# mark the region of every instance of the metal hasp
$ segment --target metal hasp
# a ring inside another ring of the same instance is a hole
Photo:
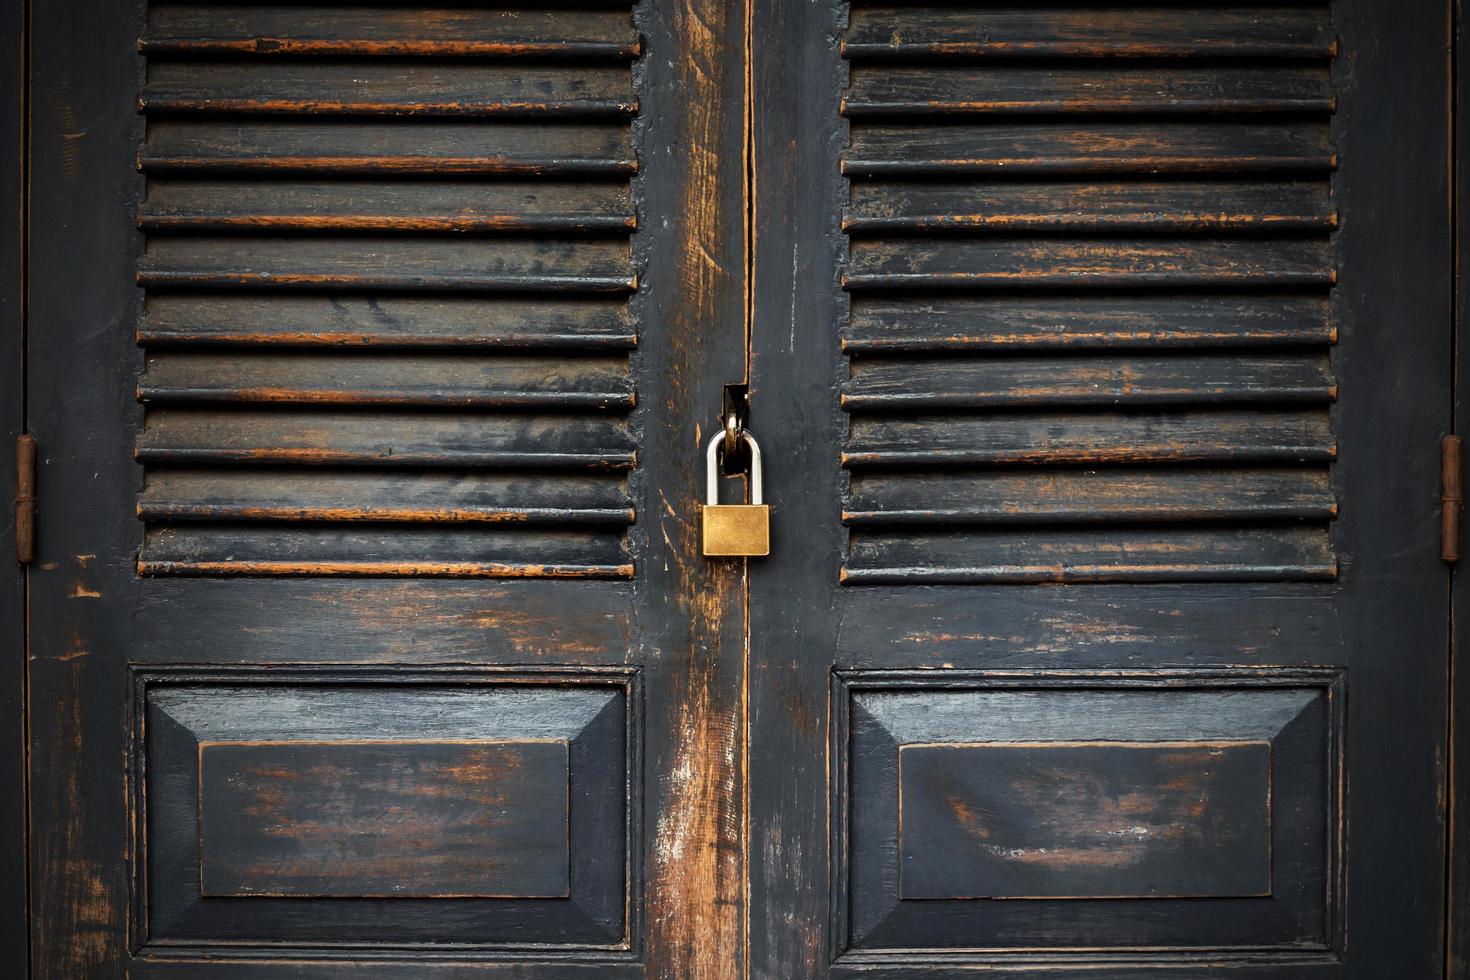
[[[1441,557],[1445,562],[1454,563],[1460,561],[1462,551],[1463,473],[1462,437],[1451,435],[1442,439],[1442,499]]]
[[[35,544],[36,460],[37,445],[34,436],[25,433],[16,439],[16,492],[14,504],[15,512],[16,555],[19,563],[30,564],[34,559]]]
[[[702,510],[702,530],[703,554],[707,557],[756,557],[768,555],[770,543],[770,507],[763,503],[763,485],[760,446],[748,431],[738,432],[750,454],[750,503],[727,505],[719,503],[720,460],[727,433],[722,430],[711,439],[706,450],[706,500]]]

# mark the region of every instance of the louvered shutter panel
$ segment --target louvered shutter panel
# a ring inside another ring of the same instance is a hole
[[[148,525],[139,568],[155,574],[420,574],[626,577],[632,573],[623,535],[633,516],[626,478],[635,456],[627,415],[635,399],[627,362],[636,337],[630,312],[634,93],[631,67],[640,47],[629,9],[320,6],[152,2],[142,42],[148,75],[139,100],[148,131],[139,161],[148,189],[138,220],[147,240],[136,274],[147,295],[138,333],[147,361],[138,389],[147,420],[136,450],[147,471],[139,512]]]
[[[1334,228],[1331,64],[1336,48],[1326,5],[1251,7],[892,6],[854,5],[842,48],[851,73],[842,106],[851,131],[842,166],[850,182],[844,281],[852,306],[842,343],[851,367],[841,400],[851,419],[843,458],[851,483],[844,515],[851,531],[843,575],[847,583],[1097,581],[1304,580],[1334,578],[1332,460]]]

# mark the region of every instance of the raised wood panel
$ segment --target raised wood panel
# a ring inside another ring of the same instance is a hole
[[[481,898],[562,898],[569,891],[569,759],[566,741],[447,742],[386,740],[349,742],[206,742],[199,748],[201,891],[202,896]]]
[[[944,955],[962,964],[968,957],[1046,951],[1052,954],[1231,952],[1264,961],[1337,949],[1340,842],[1342,675],[1333,670],[1239,669],[1210,671],[840,671],[834,681],[833,838],[837,961],[872,966],[910,964],[915,955]]]
[[[974,899],[1208,898],[1262,896],[1271,892],[1271,763],[1269,743],[1062,742],[911,744],[899,748],[901,900]]]
[[[840,165],[849,187],[842,223],[848,243],[840,280],[851,306],[841,339],[849,366],[840,401],[850,419],[841,459],[850,476],[843,516],[852,527],[842,581],[849,584],[1153,581],[1321,580],[1335,578],[1328,472],[1337,452],[1328,408],[1339,394],[1329,351],[1337,339],[1330,298],[1336,285],[1332,61],[1337,49],[1327,6],[1180,8],[1140,5],[1100,8],[855,4],[841,50],[851,69],[841,106],[850,137]]]
[[[483,957],[525,950],[628,952],[633,939],[629,908],[638,878],[628,836],[638,822],[634,673],[625,670],[527,671],[280,667],[265,668],[164,668],[136,671],[133,818],[136,854],[137,938],[145,956],[254,955],[267,945],[280,956],[412,957],[438,949]]]
[[[405,7],[363,4],[288,9],[271,3],[200,4],[152,2],[139,46],[148,66],[138,100],[147,128],[138,163],[148,186],[136,218],[146,240],[135,270],[146,297],[136,333],[147,363],[136,392],[148,411],[137,448],[148,488],[138,510],[147,527],[137,568],[148,575],[390,575],[625,578],[634,571],[624,539],[634,517],[627,492],[567,471],[633,467],[631,350],[638,334],[628,297],[638,288],[629,237],[634,230],[632,120],[638,109],[632,65],[642,50],[630,9]],[[491,491],[475,471],[500,470]]]

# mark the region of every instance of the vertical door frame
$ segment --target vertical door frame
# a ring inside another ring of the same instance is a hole
[[[1465,839],[1470,836],[1470,663],[1463,654],[1470,646],[1470,587],[1463,558],[1451,572],[1449,675],[1449,753],[1445,782],[1449,795],[1445,805],[1447,852],[1446,925],[1446,976],[1456,978],[1470,976],[1470,843]],[[1452,108],[1453,198],[1445,203],[1453,215],[1454,308],[1452,410],[1452,431],[1462,437],[1470,433],[1470,391],[1461,379],[1470,376],[1470,346],[1463,333],[1470,314],[1470,285],[1465,274],[1470,253],[1470,231],[1464,222],[1470,203],[1470,178],[1466,161],[1470,151],[1470,65],[1465,64],[1466,17],[1461,0],[1452,3],[1451,89],[1445,94]]]
[[[0,272],[0,487],[6,488],[0,502],[0,637],[0,770],[0,914],[0,974],[19,978],[28,975],[26,768],[26,694],[25,569],[16,562],[14,547],[14,509],[9,504],[16,482],[14,443],[25,427],[24,394],[26,131],[28,113],[26,44],[28,4],[23,0],[0,2],[0,134]]]

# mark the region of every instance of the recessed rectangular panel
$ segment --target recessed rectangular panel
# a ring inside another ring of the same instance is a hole
[[[1240,897],[1267,895],[1271,891],[1270,744],[1253,741],[1226,743],[999,743],[904,745],[900,751],[901,899],[1013,898]]]
[[[200,782],[201,892],[205,896],[562,898],[569,894],[569,752],[565,740],[533,741],[348,741],[206,742],[199,749]]]

